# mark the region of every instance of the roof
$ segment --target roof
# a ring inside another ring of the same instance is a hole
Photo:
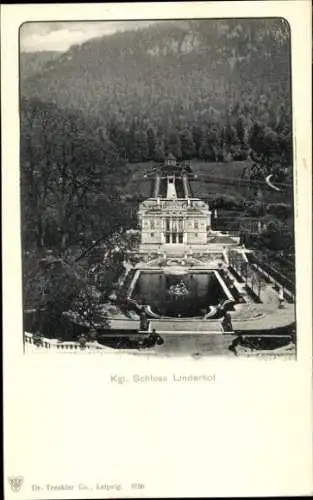
[[[168,212],[177,211],[183,213],[206,214],[209,209],[208,205],[200,199],[196,199],[190,200],[190,206],[187,199],[160,199],[159,202],[155,199],[150,199],[143,201],[140,205],[140,211],[144,211],[146,213],[156,213],[156,212],[165,214]]]
[[[167,156],[166,159],[167,160],[175,160],[176,162],[176,159],[174,155],[170,152]]]

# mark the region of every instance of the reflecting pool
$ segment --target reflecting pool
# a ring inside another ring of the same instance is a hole
[[[218,271],[188,271],[184,274],[172,274],[159,271],[143,271],[139,272],[134,281],[130,294],[131,299],[135,300],[139,304],[143,304],[149,306],[153,312],[161,316],[182,317],[195,317],[203,315],[209,306],[215,306],[232,297]]]

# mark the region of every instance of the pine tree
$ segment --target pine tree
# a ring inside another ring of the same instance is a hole
[[[154,128],[149,127],[147,131],[147,149],[148,147],[147,155],[149,160],[151,160],[155,159],[156,145],[156,140],[155,133],[153,129]]]
[[[195,145],[194,143],[192,134],[190,130],[186,129],[180,134],[181,146],[182,158],[187,160],[191,160],[194,157],[195,153]]]
[[[174,131],[169,134],[168,141],[166,147],[166,154],[167,154],[171,153],[177,160],[181,160],[182,158],[182,150],[180,137],[177,131]]]
[[[246,134],[245,127],[244,118],[241,114],[241,116],[239,116],[236,122],[236,130],[237,136],[241,144],[241,146],[244,146],[246,142]]]

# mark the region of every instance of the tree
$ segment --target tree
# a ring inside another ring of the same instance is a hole
[[[22,128],[21,151],[21,181],[23,242],[30,248],[34,246],[39,250],[45,247],[58,248],[63,251],[69,246],[79,242],[81,233],[93,232],[95,236],[108,231],[115,220],[127,218],[119,192],[122,187],[124,168],[123,162],[107,136],[106,130],[93,120],[86,121],[80,113],[64,112],[52,105],[46,105],[37,101],[27,101],[23,100],[21,104],[21,124]],[[102,217],[98,209],[105,204],[106,218]],[[116,170],[120,173],[117,179]],[[117,203],[121,207],[116,210]]]
[[[117,151],[121,158],[127,159],[127,131],[125,127],[123,122],[112,119],[108,126],[109,139],[115,146]]]
[[[195,153],[195,145],[194,143],[192,134],[190,130],[186,129],[185,129],[181,132],[180,136],[181,146],[182,159],[190,160],[194,157]]]
[[[256,122],[255,122],[252,127],[250,134],[249,141],[250,146],[254,152],[258,155],[262,155],[264,151],[264,129],[262,125]]]
[[[153,129],[154,128],[149,127],[147,131],[147,145],[148,151],[147,156],[149,160],[151,160],[155,159],[156,151],[156,140],[155,133]]]
[[[199,157],[199,151],[201,143],[202,134],[202,130],[199,124],[193,124],[192,129],[192,136],[195,148],[195,156],[198,157]]]
[[[66,318],[70,318],[72,322],[83,325],[87,329],[94,327],[99,318],[99,305],[103,296],[96,286],[89,284],[84,267],[75,262],[67,263],[62,259],[54,257],[51,253],[34,266],[34,256],[25,256],[23,264],[24,274],[24,290],[27,295],[25,299],[31,307],[37,310],[37,323],[39,333],[51,337],[60,337],[64,339],[73,334],[66,326]],[[102,315],[100,320],[102,325],[109,326],[107,319]]]
[[[181,160],[182,158],[182,149],[180,137],[177,131],[172,131],[169,135],[166,146],[166,152],[167,154],[171,153],[177,160]]]
[[[148,152],[148,147],[147,136],[144,130],[140,127],[139,123],[137,126],[136,120],[133,120],[128,135],[127,147],[128,155],[130,161],[135,162],[143,161],[147,160],[149,155]]]
[[[237,136],[235,127],[234,127],[228,122],[225,127],[224,130],[224,141],[226,146],[226,150],[229,152],[232,145],[236,144],[238,142],[238,138]]]
[[[96,322],[99,320],[99,310],[101,294],[96,288],[82,282],[81,287],[79,291],[73,300],[70,309],[73,313],[77,315],[78,320],[83,323],[90,329],[95,329]],[[101,318],[102,322],[106,318],[102,314]],[[108,324],[107,320],[106,322],[107,326]]]
[[[208,134],[207,128],[203,128],[201,134],[200,144],[199,149],[199,158],[208,161],[214,161],[217,159],[216,150],[215,151],[216,145],[213,145],[213,141],[215,138],[215,134],[212,133]]]
[[[209,154],[211,161],[217,161],[218,157],[218,148],[219,136],[220,132],[218,129],[217,125],[210,125],[207,132],[207,139],[209,150]]]
[[[154,156],[155,161],[159,162],[163,162],[164,161],[166,156],[165,154],[165,150],[164,143],[162,142],[160,142],[156,144]]]
[[[238,139],[240,142],[242,147],[244,147],[246,144],[247,137],[246,136],[246,131],[244,117],[243,115],[240,115],[237,120],[236,123],[236,131]]]
[[[269,127],[265,127],[264,131],[263,140],[263,156],[269,161],[274,158],[278,156],[279,156],[279,145],[278,136],[276,132]]]

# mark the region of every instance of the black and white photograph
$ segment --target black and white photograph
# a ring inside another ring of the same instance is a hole
[[[109,498],[235,498],[307,496],[312,493],[312,93],[312,6],[309,0],[221,1],[1,5],[1,92],[3,316],[3,372],[4,500],[63,500]]]
[[[296,298],[291,52],[290,24],[283,18],[255,18],[100,21],[25,22],[19,29],[20,121],[20,187],[23,296],[23,338],[25,354],[37,351],[109,354],[127,353],[137,356],[202,358],[207,357],[296,359],[297,336],[295,306]]]

